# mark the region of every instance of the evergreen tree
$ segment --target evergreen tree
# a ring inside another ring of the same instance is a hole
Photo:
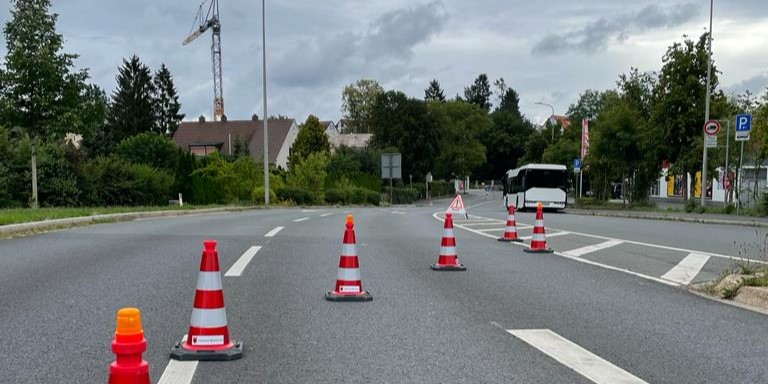
[[[118,73],[117,80],[118,87],[112,96],[112,104],[109,112],[107,125],[112,142],[104,144],[113,146],[128,137],[145,132],[158,132],[159,130],[155,122],[154,89],[151,72],[149,68],[141,62],[138,56],[134,55],[128,60],[124,59],[123,64]]]
[[[294,170],[296,165],[303,161],[311,154],[320,152],[328,154],[330,151],[330,144],[324,128],[320,122],[318,116],[310,115],[305,122],[301,124],[299,132],[295,141],[290,149],[289,158],[289,169]]]
[[[447,101],[440,84],[437,79],[433,79],[430,83],[428,88],[425,91],[425,96],[424,100],[428,102],[436,101],[441,102]]]
[[[470,86],[465,88],[464,93],[464,99],[468,102],[479,106],[487,111],[491,109],[491,103],[490,99],[492,94],[490,84],[486,74],[480,74]]]
[[[154,79],[156,118],[156,124],[158,132],[172,138],[185,114],[179,114],[181,105],[179,102],[179,97],[170,71],[163,63],[160,68],[156,73]]]

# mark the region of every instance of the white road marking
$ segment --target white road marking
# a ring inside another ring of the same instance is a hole
[[[479,229],[476,231],[483,232],[490,232],[505,231],[505,229],[503,228],[492,228],[488,229]]]
[[[159,384],[187,384],[191,383],[199,361],[179,361],[171,359],[165,369],[158,383]],[[181,341],[182,343],[186,342],[187,335],[184,335]]]
[[[489,200],[480,203],[469,206],[468,206],[464,209],[469,209],[473,208],[487,204],[497,202],[496,200]]]
[[[252,246],[239,258],[225,274],[226,277],[237,277],[241,276],[244,270],[248,264],[251,260],[261,248],[261,246]]]
[[[407,212],[397,211],[393,211],[390,213],[394,214],[398,214],[402,215],[407,214]]]
[[[646,384],[648,383],[619,367],[612,364],[582,347],[547,329],[533,329],[531,330],[506,330],[511,334],[590,380],[598,384]]]
[[[690,253],[681,261],[677,265],[661,276],[664,279],[670,280],[685,285],[689,284],[700,272],[710,258],[709,255],[694,253]]]
[[[648,280],[654,281],[666,285],[676,287],[681,286],[678,283],[660,278],[642,274],[637,272],[600,263],[589,260],[571,256],[560,252],[554,252],[554,254],[565,258],[606,269],[625,273]],[[481,232],[477,230],[459,225],[454,226],[465,230],[489,238],[496,239],[499,237],[490,234]],[[528,248],[528,245],[524,243],[513,242],[512,245]],[[445,221],[438,216],[439,211],[433,214],[433,218],[439,221]],[[571,232],[571,233],[578,234],[578,233]]]
[[[273,237],[285,227],[282,226],[278,226],[266,234],[265,233],[265,237]]]
[[[563,231],[559,231],[561,232],[548,233],[544,235],[548,238],[571,234],[571,232]],[[533,237],[531,236],[525,236],[520,238],[523,240],[529,240]]]
[[[320,215],[320,217],[327,217],[333,215],[333,213],[327,213]]]
[[[610,240],[605,242],[576,249],[564,252],[563,253],[571,256],[578,257],[582,256],[586,254],[615,246],[624,243],[620,240]]]
[[[317,210],[309,209],[302,209],[301,212],[304,213],[308,213],[317,212]]]
[[[311,219],[308,217],[304,217],[302,218],[301,218],[293,220],[295,222],[301,222]]]

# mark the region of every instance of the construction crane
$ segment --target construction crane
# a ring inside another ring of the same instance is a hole
[[[212,30],[212,43],[211,47],[214,91],[213,116],[213,121],[220,121],[224,113],[224,104],[222,83],[221,32],[221,27],[219,15],[219,0],[205,0],[200,5],[190,35],[181,43],[184,47],[196,39],[210,29]]]

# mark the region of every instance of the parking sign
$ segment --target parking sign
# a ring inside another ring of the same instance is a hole
[[[736,116],[736,132],[735,141],[748,141],[750,137],[751,123],[752,118],[751,114],[741,114]]]

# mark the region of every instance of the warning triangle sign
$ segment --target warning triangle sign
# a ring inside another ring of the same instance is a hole
[[[457,195],[455,199],[452,202],[449,207],[446,211],[446,213],[450,213],[455,215],[459,214],[464,215],[468,217],[463,200],[462,199],[461,195]]]

